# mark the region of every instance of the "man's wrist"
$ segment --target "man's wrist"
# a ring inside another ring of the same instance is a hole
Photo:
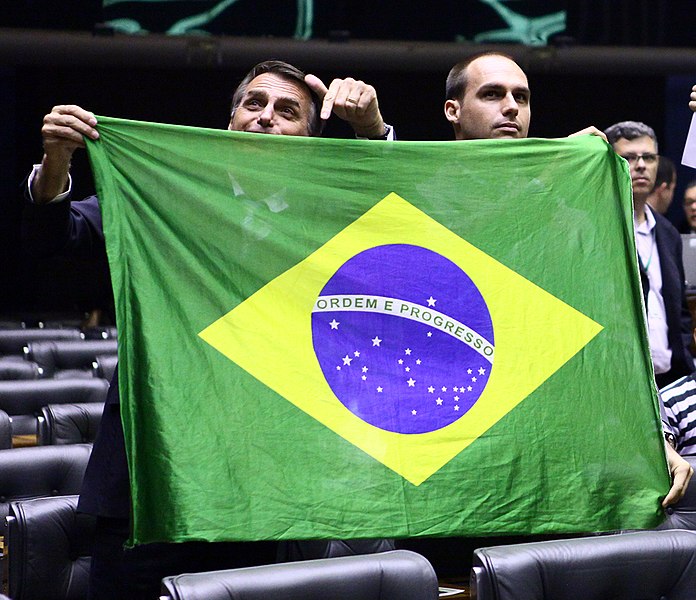
[[[64,190],[47,198],[45,194],[38,193],[35,187],[35,182],[40,175],[42,170],[42,164],[34,164],[31,172],[27,180],[28,196],[32,203],[37,204],[43,204],[55,202],[59,202],[67,198],[71,194],[72,180],[69,171],[67,175],[67,183],[61,188]]]
[[[381,132],[374,135],[370,135],[368,136],[360,134],[356,132],[356,136],[358,139],[381,140],[394,140],[394,133],[393,126],[383,123]]]

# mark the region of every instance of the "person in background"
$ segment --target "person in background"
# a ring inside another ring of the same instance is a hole
[[[689,226],[690,232],[696,233],[696,179],[693,179],[688,183],[684,192],[683,203],[684,212]]]
[[[694,363],[689,349],[692,332],[691,316],[686,300],[681,236],[669,221],[652,209],[647,203],[647,199],[654,186],[657,168],[658,152],[656,136],[652,128],[643,123],[632,121],[623,121],[604,130],[615,151],[628,162],[632,181],[634,224],[641,281],[646,308],[650,347],[658,388],[663,387],[681,377],[694,372]]]
[[[647,202],[655,211],[663,215],[666,214],[672,202],[677,182],[677,178],[676,169],[674,163],[670,158],[663,156],[659,156],[655,184],[652,192],[648,195]]]

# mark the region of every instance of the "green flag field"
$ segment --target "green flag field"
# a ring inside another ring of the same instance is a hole
[[[133,501],[133,542],[396,537],[566,533],[654,527],[661,520],[660,500],[670,487],[645,327],[632,226],[631,185],[626,164],[599,137],[453,142],[380,142],[262,135],[99,118],[100,139],[87,145],[101,204],[119,328],[119,386]]]

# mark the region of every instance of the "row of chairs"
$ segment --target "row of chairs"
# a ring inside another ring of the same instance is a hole
[[[62,445],[94,442],[103,411],[104,403],[92,403],[88,404],[60,404],[44,406],[41,410],[41,414],[37,417],[38,429],[36,443],[41,446],[52,445]],[[12,449],[14,445],[13,431],[11,417],[5,412],[0,410],[0,450]]]
[[[101,377],[89,379],[59,379],[0,381],[0,444],[0,448],[11,448],[13,439],[17,436],[38,436],[38,443],[68,443],[66,439],[78,439],[82,441],[93,441],[93,434],[97,427],[109,387],[109,382]],[[59,408],[59,405],[69,405],[71,407]],[[68,435],[68,430],[73,430],[72,434]]]
[[[30,342],[23,346],[22,354],[7,355],[0,357],[0,380],[56,378],[81,378],[102,377],[108,379],[113,373],[117,351],[117,339],[107,339],[105,340],[58,340]]]
[[[662,531],[647,531],[479,548],[475,552],[470,581],[471,597],[480,600],[635,600],[639,598],[669,598],[673,600],[693,600],[696,587],[696,531],[670,529]],[[430,600],[439,597],[436,572],[425,557],[407,550],[397,550],[387,553],[323,559],[167,577],[162,581],[161,600],[265,600],[272,597],[290,600]],[[76,495],[12,502],[6,522],[9,557],[9,594],[15,600],[81,600],[85,598],[89,569],[89,539],[93,520],[76,512]]]
[[[117,329],[113,327],[102,327],[83,330],[76,327],[54,328],[18,328],[0,328],[0,380],[56,378],[99,377],[110,380],[115,365],[117,350]]]
[[[693,598],[696,580],[696,482],[656,532],[599,536],[490,547],[482,538],[473,554],[471,582],[476,598],[506,600],[515,598],[546,599],[612,598],[623,599],[648,597]],[[91,518],[76,513],[77,496],[91,449],[89,444],[36,447],[0,451],[0,509],[8,519],[7,537],[9,592],[13,599],[82,600],[87,583]],[[309,563],[305,562],[195,575],[182,575],[165,580],[163,590],[164,598],[187,600],[202,598],[213,600],[270,598],[411,598],[398,587],[390,587],[381,571],[386,567],[380,558],[370,555],[341,562],[336,559]],[[425,577],[431,583],[408,583],[406,590],[422,590],[413,598],[428,598],[433,578]],[[382,587],[370,587],[375,573],[380,573]],[[458,560],[463,567],[469,558],[460,553]],[[419,581],[428,569],[420,568]],[[361,573],[353,580],[347,573]],[[695,466],[696,457],[687,457]]]

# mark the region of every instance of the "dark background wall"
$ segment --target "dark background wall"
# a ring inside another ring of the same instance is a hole
[[[335,43],[210,37],[177,42],[155,36],[130,38],[93,36],[88,32],[75,33],[73,38],[38,30],[0,30],[0,154],[3,166],[0,175],[0,311],[89,308],[104,301],[98,292],[109,284],[97,279],[95,265],[57,260],[34,261],[19,249],[19,220],[22,202],[21,182],[41,155],[41,120],[54,104],[77,104],[102,115],[225,129],[231,92],[250,66],[266,58],[285,59],[329,81],[334,77],[354,76],[376,86],[384,116],[397,127],[399,139],[448,140],[452,134],[442,115],[444,80],[450,65],[483,46],[439,42],[353,41]],[[691,113],[686,106],[691,85],[696,82],[696,51],[688,48],[579,47],[562,40],[548,49],[504,46],[528,72],[532,91],[532,137],[561,137],[591,124],[603,128],[616,121],[628,119],[641,120],[656,128],[662,153],[679,163]],[[94,192],[85,154],[77,152],[73,167],[75,198],[82,198]],[[325,134],[339,137],[351,134],[341,123],[331,122]],[[680,187],[696,173],[683,167],[680,172]],[[631,41],[626,29],[618,28],[617,39]],[[616,13],[606,17],[618,24]]]

